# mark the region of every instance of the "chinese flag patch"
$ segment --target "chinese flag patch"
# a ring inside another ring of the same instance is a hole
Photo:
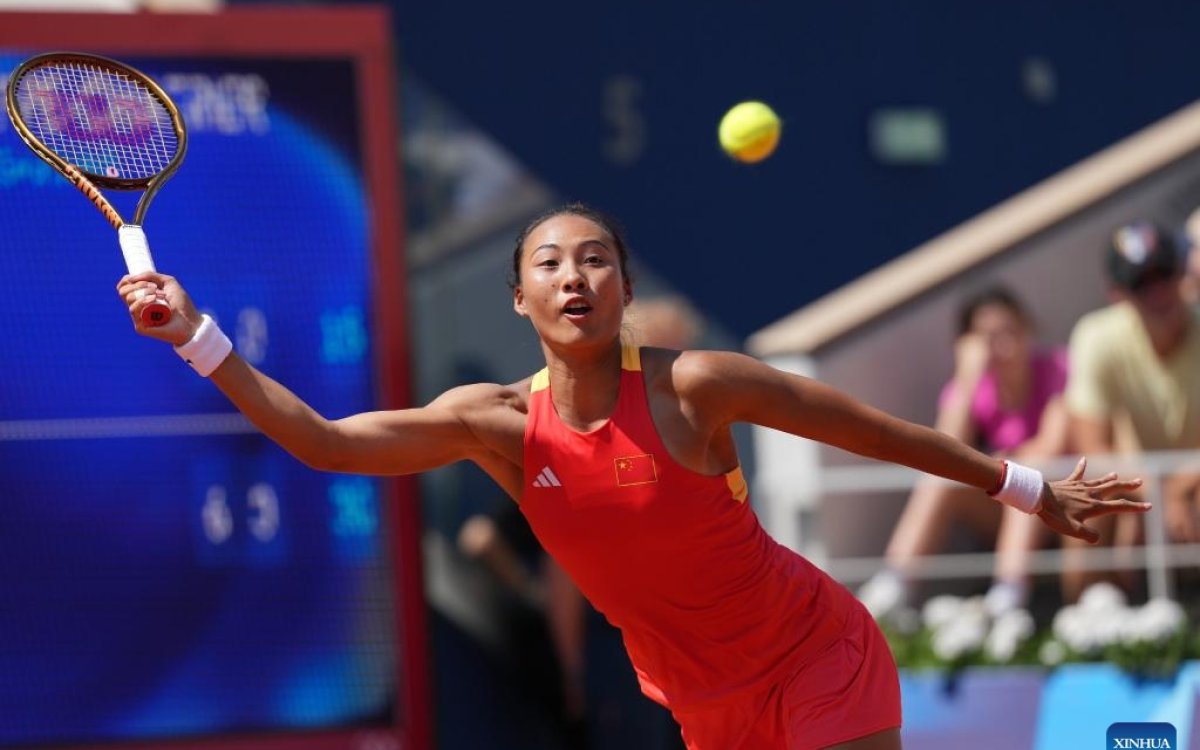
[[[619,457],[614,460],[618,486],[626,486],[656,482],[657,478],[654,461],[652,454],[644,454],[635,456]]]

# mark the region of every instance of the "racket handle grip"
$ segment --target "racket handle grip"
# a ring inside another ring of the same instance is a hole
[[[134,274],[156,270],[150,252],[145,233],[139,225],[125,224],[118,231],[119,241],[128,272]],[[171,320],[171,308],[164,302],[156,300],[145,306],[141,313],[141,323],[147,327],[156,327],[164,325]]]

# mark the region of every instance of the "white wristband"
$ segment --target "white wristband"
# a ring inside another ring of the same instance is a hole
[[[1002,487],[994,496],[999,501],[1016,509],[1028,514],[1036,514],[1041,508],[1041,496],[1044,484],[1044,478],[1041,472],[1012,461],[1007,461],[1007,471]]]
[[[175,347],[175,351],[202,376],[207,377],[226,359],[233,349],[232,342],[221,330],[208,314],[204,314],[200,325],[191,339],[183,345]]]

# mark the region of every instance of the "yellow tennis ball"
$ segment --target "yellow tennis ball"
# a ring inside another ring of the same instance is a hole
[[[781,121],[774,111],[765,103],[757,101],[747,101],[738,104],[728,111],[720,121],[718,133],[720,143],[725,152],[739,161],[750,163],[761,161],[771,155],[779,141],[781,133]]]

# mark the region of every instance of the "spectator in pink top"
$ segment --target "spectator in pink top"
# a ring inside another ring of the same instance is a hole
[[[1032,320],[1017,299],[1003,287],[991,287],[969,298],[960,310],[954,375],[941,392],[936,428],[990,453],[1032,463],[1062,454],[1067,448],[1068,418],[1061,398],[1067,379],[1066,353],[1063,349],[1041,350],[1035,347]],[[859,597],[877,617],[885,617],[908,605],[913,590],[911,575],[921,556],[939,552],[953,524],[964,524],[989,543],[996,539],[997,556],[993,581],[984,602],[994,616],[1028,603],[1028,553],[1042,544],[1043,535],[1036,518],[997,506],[978,503],[971,496],[978,490],[931,479],[920,481],[912,493],[888,546],[886,566],[859,589]]]

